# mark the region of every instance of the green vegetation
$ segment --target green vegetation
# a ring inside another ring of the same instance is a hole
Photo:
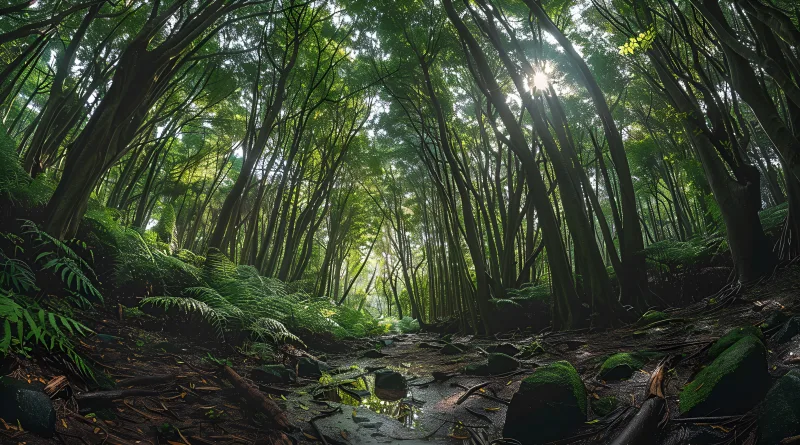
[[[715,359],[726,350],[741,339],[751,335],[763,342],[764,340],[764,336],[760,328],[752,326],[746,326],[744,327],[735,328],[729,331],[714,343],[708,351],[707,354],[710,359]]]

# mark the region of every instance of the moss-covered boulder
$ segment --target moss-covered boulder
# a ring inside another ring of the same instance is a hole
[[[613,355],[604,361],[598,373],[598,377],[604,380],[614,380],[627,379],[635,372],[639,370],[644,366],[646,359],[639,355],[632,353],[619,353]]]
[[[762,342],[755,336],[748,336],[741,339],[723,352],[708,366],[701,370],[692,381],[680,392],[680,413],[692,416],[704,416],[712,414],[719,416],[744,413],[754,406],[763,396],[769,383],[766,359],[766,350]]]
[[[636,322],[636,326],[642,327],[659,321],[665,320],[669,318],[667,314],[663,312],[653,310],[649,310],[642,315],[640,319]]]
[[[461,354],[465,351],[462,348],[456,345],[452,344],[446,344],[446,345],[442,347],[439,351],[441,354],[446,355],[456,355]]]
[[[274,364],[270,365],[264,365],[252,369],[250,375],[253,380],[266,384],[283,383],[288,383],[294,380],[294,372],[282,365],[278,364]]]
[[[601,417],[605,416],[615,410],[619,404],[618,399],[614,396],[607,396],[597,399],[591,399],[591,404],[592,410],[596,415]]]
[[[779,379],[767,394],[759,413],[759,430],[760,434],[759,445],[771,445],[779,443],[784,438],[800,435],[800,370],[793,369]]]
[[[771,342],[772,341],[779,344],[785,343],[789,341],[796,336],[800,334],[800,316],[794,316],[787,321],[771,338]]]
[[[523,380],[519,389],[510,402],[503,431],[503,436],[519,440],[524,445],[545,443],[567,437],[586,420],[587,412],[586,392],[583,382],[575,369],[569,362],[559,361],[537,369],[528,377]]]
[[[747,336],[754,336],[763,342],[764,339],[763,334],[760,328],[752,326],[744,326],[730,330],[712,345],[707,354],[709,358],[714,359],[716,358],[729,347],[737,342],[741,339]]]
[[[464,372],[470,375],[495,375],[502,374],[516,370],[519,366],[519,361],[507,355],[499,353],[489,353],[486,363],[472,364],[465,367]]]

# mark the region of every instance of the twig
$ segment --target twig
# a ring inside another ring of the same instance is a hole
[[[465,393],[460,397],[456,400],[456,405],[460,405],[462,403],[471,395],[476,391],[490,384],[491,382],[492,381],[487,381],[474,386],[467,389]]]
[[[290,424],[283,410],[273,401],[264,396],[259,390],[242,379],[233,369],[228,366],[224,366],[223,370],[226,377],[239,391],[241,395],[253,405],[263,410],[268,416],[270,422],[281,429],[286,430],[290,429]]]

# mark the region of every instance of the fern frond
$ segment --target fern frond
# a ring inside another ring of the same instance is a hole
[[[217,332],[218,336],[222,337],[224,333],[224,329],[226,321],[225,317],[212,307],[206,303],[190,297],[162,297],[150,297],[142,299],[141,304],[145,305],[149,304],[156,307],[161,307],[166,311],[173,307],[183,311],[188,314],[195,313],[199,314],[203,319],[211,323]]]

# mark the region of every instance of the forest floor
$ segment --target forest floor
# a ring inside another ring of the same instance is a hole
[[[295,430],[289,435],[295,443],[374,444],[470,443],[463,440],[478,433],[491,439],[500,438],[509,401],[531,369],[558,360],[569,360],[580,373],[591,400],[614,395],[620,403],[611,413],[599,418],[590,408],[587,423],[563,443],[606,443],[632,416],[647,395],[647,382],[660,359],[652,359],[625,381],[606,382],[596,378],[602,360],[613,353],[651,351],[682,358],[666,378],[665,394],[671,419],[660,443],[718,443],[735,436],[739,438],[729,443],[748,443],[755,414],[707,421],[683,421],[678,414],[677,394],[702,366],[703,352],[726,331],[738,326],[759,325],[775,311],[799,312],[800,266],[791,266],[770,279],[741,290],[711,297],[685,308],[667,310],[668,319],[644,329],[630,326],[603,332],[580,331],[535,333],[515,331],[489,339],[458,335],[448,340],[466,350],[462,355],[444,355],[438,350],[446,343],[439,334],[426,333],[389,336],[371,340],[340,342],[322,350],[310,350],[311,355],[323,356],[332,369],[327,379],[300,379],[288,384],[260,385],[260,390],[284,409]],[[84,314],[88,325],[99,334],[84,339],[82,347],[88,358],[115,380],[116,387],[142,391],[137,395],[112,397],[97,404],[78,403],[76,395],[85,394],[91,385],[69,376],[69,397],[57,398],[57,437],[46,440],[8,424],[0,425],[0,444],[204,444],[269,443],[264,414],[246,404],[211,357],[224,361],[241,376],[246,377],[259,362],[228,347],[171,333],[155,332],[110,313]],[[520,369],[490,378],[462,374],[463,366],[481,361],[486,350],[499,344],[509,344],[521,350],[536,343],[545,351],[520,361]],[[54,357],[16,358],[10,377],[45,383],[65,373],[64,365]],[[381,368],[396,370],[408,379],[408,395],[397,402],[375,398],[372,371]],[[800,336],[778,347],[767,341],[769,370],[775,377],[800,364]],[[482,386],[465,397],[467,388]]]

